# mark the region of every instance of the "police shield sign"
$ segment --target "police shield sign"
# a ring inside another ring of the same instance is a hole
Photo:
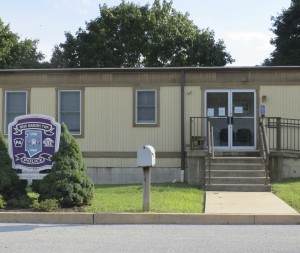
[[[41,115],[27,115],[16,117],[14,121],[10,123],[8,127],[9,149],[10,156],[13,162],[13,169],[20,169],[26,172],[36,172],[47,169],[51,169],[52,165],[52,156],[59,149],[60,131],[60,124],[56,122],[53,118],[45,115]]]

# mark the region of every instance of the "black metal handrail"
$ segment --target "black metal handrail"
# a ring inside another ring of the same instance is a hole
[[[262,121],[260,121],[259,125],[259,129],[260,145],[261,143],[260,148],[261,155],[263,158],[265,169],[265,178],[266,178],[265,182],[266,186],[268,184],[269,170],[269,162],[270,152],[268,143],[267,138],[265,126]]]
[[[208,127],[208,159],[209,179],[208,183],[211,184],[211,160],[214,159],[214,138],[213,127],[208,118],[208,123],[207,121]]]
[[[264,118],[261,118],[261,122],[264,124],[268,137],[268,141],[270,150],[275,151],[300,151],[300,119],[292,119],[277,117],[268,117]]]
[[[193,150],[200,149],[204,149],[207,145],[206,133],[208,118],[206,117],[190,117],[190,149]]]
[[[269,149],[272,151],[300,151],[300,119],[292,119],[277,117],[263,117],[259,119],[264,125],[267,136],[267,141],[269,145]],[[190,117],[190,149],[193,150],[202,149],[206,149],[208,145],[208,137],[207,139],[209,117]]]

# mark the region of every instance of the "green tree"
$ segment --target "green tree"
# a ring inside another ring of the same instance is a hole
[[[37,47],[38,41],[36,40],[24,39],[26,40],[20,40],[19,36],[11,31],[9,25],[5,25],[0,18],[0,68],[3,69],[29,68],[39,68],[47,65],[44,63],[39,62],[44,59],[44,55],[40,52],[38,52]]]
[[[214,32],[208,29],[199,29],[189,18],[189,13],[183,14],[172,8],[172,2],[155,0],[151,8],[149,4],[142,6],[132,3],[127,3],[123,0],[121,4],[117,6],[109,8],[106,4],[100,6],[100,16],[86,24],[86,30],[79,29],[74,37],[71,33],[65,33],[66,41],[56,46],[51,60],[51,64],[56,67],[145,67],[190,66],[223,66],[234,61],[229,53],[226,52],[223,40],[214,41]]]
[[[29,198],[26,191],[26,182],[23,181],[21,182],[16,172],[12,167],[12,161],[10,157],[9,157],[7,144],[2,133],[0,131],[0,196],[1,194],[6,202],[7,202],[8,206],[29,206],[30,202]]]
[[[284,10],[276,17],[273,16],[271,19],[273,22],[271,31],[275,34],[275,38],[271,39],[270,43],[275,46],[275,50],[271,53],[270,58],[266,59],[263,64],[273,66],[279,65],[283,66],[300,65],[300,0],[292,0],[289,8]]]
[[[73,137],[69,132],[66,125],[62,123],[61,128],[60,146],[58,152],[54,153],[53,160],[54,164],[49,174],[42,179],[38,187],[40,195],[38,200],[43,201],[47,199],[54,199],[58,200],[61,206],[65,207],[80,206],[89,204],[93,196],[94,190],[94,186],[87,174],[87,169],[78,145]]]

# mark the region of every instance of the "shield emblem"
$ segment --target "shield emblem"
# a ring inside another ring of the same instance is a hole
[[[26,130],[25,133],[25,151],[27,151],[30,157],[32,157],[41,152],[42,152],[42,131],[36,130]]]
[[[51,159],[53,155],[59,149],[60,131],[60,124],[56,122],[52,117],[40,114],[30,114],[26,115],[22,115],[15,118],[14,121],[9,124],[8,128],[9,150],[9,154],[12,160],[12,167],[15,169],[20,169],[31,175],[30,172],[37,173],[46,169],[51,169],[53,164]],[[34,176],[32,179],[37,177]]]

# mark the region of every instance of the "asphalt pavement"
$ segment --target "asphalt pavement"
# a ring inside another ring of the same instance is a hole
[[[83,252],[96,253],[102,252],[117,253],[138,253],[142,252],[149,253],[180,253],[184,252],[195,253],[203,252],[208,253],[220,253],[224,252],[237,253],[246,253],[250,252],[261,253],[280,253],[285,252],[298,253],[300,248],[300,226],[289,225],[279,226],[270,225],[252,226],[236,226],[230,225],[226,226],[214,225],[69,225],[29,224],[9,224],[0,224],[0,253],[21,253],[25,252],[32,253],[70,253],[79,253]]]

